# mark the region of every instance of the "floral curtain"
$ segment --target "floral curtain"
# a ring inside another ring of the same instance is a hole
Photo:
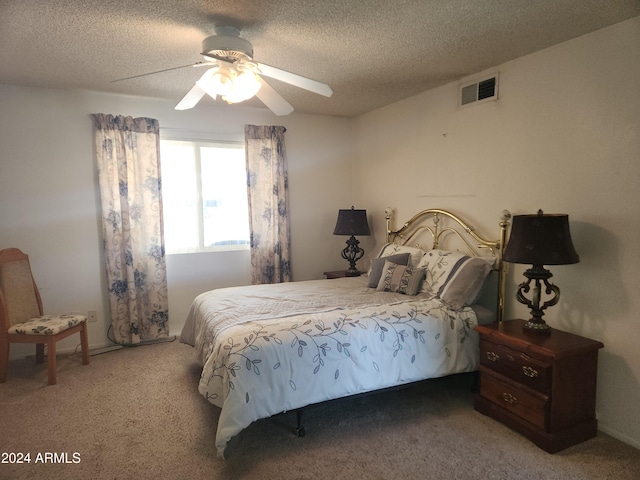
[[[113,339],[117,344],[130,345],[168,336],[168,306],[161,195],[161,176],[159,146],[159,123],[155,119],[94,114],[96,155],[102,206],[103,238]]]
[[[280,126],[262,126],[246,125],[245,130],[246,154],[248,182],[248,193],[252,274],[252,284],[287,282],[291,280],[287,165],[284,138],[285,128]]]

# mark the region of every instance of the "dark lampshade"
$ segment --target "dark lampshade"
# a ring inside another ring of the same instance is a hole
[[[538,214],[524,215],[517,215],[513,217],[510,237],[503,256],[505,262],[535,265],[561,265],[579,263],[579,257],[574,248],[569,228],[568,215],[564,214],[545,214],[540,210]]]
[[[366,210],[357,210],[353,207],[350,209],[340,209],[336,225],[333,234],[336,235],[370,235],[370,232],[367,220]]]

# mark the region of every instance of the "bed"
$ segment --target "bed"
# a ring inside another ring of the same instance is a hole
[[[193,302],[181,335],[181,342],[193,345],[202,369],[198,390],[207,400],[221,409],[215,441],[218,455],[223,457],[231,439],[256,420],[329,400],[403,385],[418,381],[477,370],[480,350],[474,325],[501,320],[504,291],[502,256],[509,216],[507,211],[502,213],[496,238],[482,236],[462,218],[446,210],[430,209],[420,212],[395,231],[392,227],[392,210],[386,209],[387,241],[371,261],[368,271],[363,276],[216,289],[197,296]],[[298,415],[298,433],[303,433]]]

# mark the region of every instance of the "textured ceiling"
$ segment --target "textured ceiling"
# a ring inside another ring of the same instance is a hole
[[[640,0],[247,0],[0,0],[0,83],[68,89],[80,89],[164,98],[179,101],[203,72],[189,67],[116,83],[111,80],[202,61],[200,54],[202,38],[214,34],[215,25],[230,25],[241,29],[241,36],[253,43],[255,60],[330,84],[335,93],[330,99],[272,80],[268,81],[298,112],[352,117],[527,54],[639,15]]]

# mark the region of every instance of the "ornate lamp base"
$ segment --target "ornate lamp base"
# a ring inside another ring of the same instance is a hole
[[[352,235],[346,242],[347,246],[343,250],[341,253],[342,258],[348,261],[350,265],[348,270],[346,272],[346,276],[358,276],[362,273],[356,269],[356,263],[364,254],[364,250],[359,247],[359,241]]]
[[[524,275],[528,280],[519,286],[516,296],[517,300],[530,308],[532,316],[523,327],[523,331],[527,333],[546,335],[551,335],[551,328],[542,318],[545,309],[558,303],[560,294],[559,288],[548,281],[552,276],[551,272],[547,270],[541,265],[533,265],[532,268],[525,270]],[[553,295],[549,300],[540,305],[541,297],[541,283],[545,284],[545,293],[548,295]],[[531,290],[530,284],[533,279],[534,283],[531,301],[523,295]]]
[[[530,333],[540,335],[551,335],[551,328],[546,322],[542,321],[542,323],[536,322],[535,319],[531,318],[523,326],[523,331],[526,333]]]

